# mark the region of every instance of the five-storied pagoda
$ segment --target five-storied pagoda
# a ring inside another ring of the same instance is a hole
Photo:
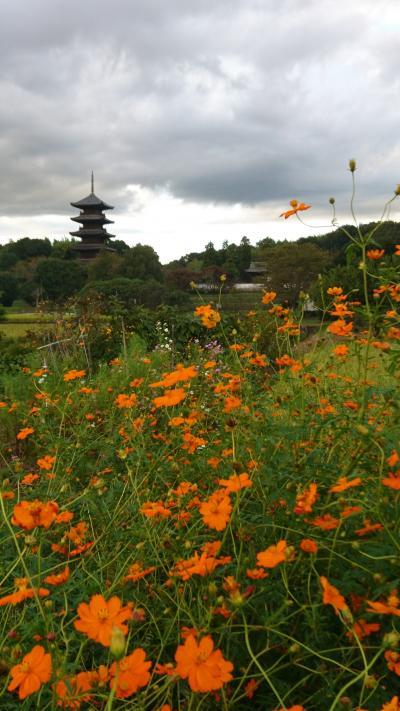
[[[77,254],[78,258],[85,260],[89,260],[94,258],[103,250],[114,252],[115,250],[107,244],[109,239],[115,237],[104,229],[104,225],[114,223],[103,214],[103,210],[114,209],[109,205],[99,198],[94,193],[94,179],[92,171],[91,182],[91,194],[79,201],[71,203],[72,206],[81,210],[79,215],[70,219],[76,222],[82,224],[78,231],[70,232],[71,236],[79,237],[82,241],[72,248]]]

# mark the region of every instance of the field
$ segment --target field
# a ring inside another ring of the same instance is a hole
[[[143,340],[132,334],[118,358],[92,364],[82,340],[73,352],[60,352],[44,367],[39,355],[32,356],[23,369],[0,377],[1,498],[0,625],[1,708],[132,709],[158,711],[240,709],[303,711],[396,711],[399,707],[400,645],[399,548],[400,435],[398,359],[398,288],[393,282],[378,293],[373,305],[350,303],[339,287],[329,290],[329,330],[300,342],[301,316],[277,304],[274,292],[266,292],[248,317],[254,335],[247,341],[204,301],[193,316],[209,339],[189,341],[185,351],[161,347],[148,351]],[[272,332],[269,349],[257,350],[267,329]]]

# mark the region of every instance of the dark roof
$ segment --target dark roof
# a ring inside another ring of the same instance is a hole
[[[85,224],[86,223],[94,223],[109,224],[113,224],[115,221],[110,220],[103,215],[99,214],[82,214],[75,217],[71,217],[70,219],[76,222]]]
[[[102,239],[106,239],[115,237],[115,235],[109,233],[105,230],[99,229],[81,228],[78,230],[69,233],[73,236],[84,237],[97,237],[102,240]]]
[[[69,203],[74,207],[80,208],[91,207],[99,207],[104,210],[107,209],[114,209],[113,206],[109,205],[96,196],[93,192],[91,194],[79,201]]]

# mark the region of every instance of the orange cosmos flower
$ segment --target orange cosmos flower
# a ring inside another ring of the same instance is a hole
[[[340,477],[337,482],[334,486],[330,487],[329,491],[333,493],[338,493],[346,490],[353,487],[357,487],[362,484],[362,480],[359,476],[351,480],[348,480],[347,477]]]
[[[273,291],[268,291],[270,292],[265,292],[262,298],[261,302],[264,304],[268,304],[273,301],[274,301],[277,295],[277,293]]]
[[[41,527],[48,529],[56,519],[59,508],[57,502],[51,501],[45,503],[38,500],[31,501],[33,502],[23,501],[14,507],[13,514],[11,521],[13,525],[18,526],[27,530],[31,530],[37,527]]]
[[[85,634],[91,639],[105,646],[109,646],[113,627],[117,627],[125,636],[129,630],[124,622],[132,618],[132,610],[129,606],[121,607],[121,600],[115,595],[107,602],[102,595],[98,594],[92,596],[89,604],[85,603],[79,603],[77,610],[79,619],[74,622],[74,625],[77,630]]]
[[[310,521],[311,524],[320,528],[323,530],[332,530],[336,529],[341,522],[330,514],[324,514]]]
[[[362,511],[362,507],[361,507],[357,505],[355,506],[345,506],[340,512],[341,519],[342,518],[346,518],[359,513]]]
[[[141,648],[137,648],[129,655],[119,661],[117,665],[116,661],[111,665],[110,672],[111,679],[110,684],[111,689],[115,688],[117,698],[127,698],[135,693],[140,688],[147,685],[150,679],[150,675],[149,671],[152,665],[152,661],[146,661],[146,656],[145,651]]]
[[[227,413],[231,412],[233,410],[237,409],[241,406],[242,402],[240,398],[235,396],[227,396],[224,401],[224,412]]]
[[[182,365],[178,365],[175,370],[171,372],[166,374],[162,380],[155,382],[150,384],[150,387],[164,387],[168,388],[174,385],[178,382],[183,382],[188,381],[195,377],[197,377],[198,373],[196,366],[192,366],[184,367]]]
[[[335,297],[336,296],[340,296],[343,294],[343,290],[342,287],[329,287],[327,290],[327,294]]]
[[[53,586],[57,586],[62,584],[68,580],[70,576],[70,570],[67,565],[62,573],[46,576],[43,581],[48,584]]]
[[[183,436],[184,442],[181,449],[187,450],[189,454],[193,454],[199,447],[206,445],[206,440],[203,438],[194,436],[189,432],[185,432]]]
[[[171,576],[179,577],[183,580],[189,580],[194,575],[199,575],[201,578],[211,574],[219,566],[225,565],[231,562],[231,556],[216,558],[204,550],[200,556],[196,551],[192,557],[186,560],[177,561],[174,567],[170,573]]]
[[[272,568],[276,567],[279,563],[284,562],[287,558],[288,549],[286,540],[281,540],[275,545],[271,545],[265,550],[257,554],[257,561],[256,565],[261,567]]]
[[[37,464],[40,469],[49,471],[52,470],[55,460],[56,462],[56,456],[46,455],[44,457],[37,459]]]
[[[334,355],[338,357],[343,358],[347,356],[349,352],[349,348],[347,345],[343,344],[338,344],[333,350]]]
[[[392,650],[387,650],[384,655],[388,665],[388,669],[393,672],[400,677],[400,654]]]
[[[40,588],[34,589],[29,587],[29,583],[28,578],[15,579],[15,585],[17,589],[15,592],[0,598],[0,607],[10,604],[18,604],[27,599],[31,599],[35,597],[35,594],[41,597],[46,597],[51,593],[45,588]]]
[[[379,260],[383,257],[385,253],[385,249],[374,249],[366,251],[366,255],[367,257],[372,260]]]
[[[164,506],[162,502],[158,501],[159,502],[146,502],[140,507],[140,512],[147,517],[152,518],[156,517],[165,518],[171,516],[171,511]]]
[[[176,669],[176,674],[183,679],[188,679],[189,685],[192,691],[197,692],[207,692],[216,690],[222,688],[223,684],[231,680],[232,676],[233,664],[225,659],[219,649],[214,650],[214,644],[211,636],[207,635],[199,642],[190,634],[185,641],[184,645],[179,645],[175,653]]]
[[[21,483],[22,484],[26,485],[30,485],[32,484],[40,478],[38,474],[29,473],[22,478]]]
[[[134,394],[126,395],[128,394],[119,394],[114,401],[117,407],[121,409],[125,409],[130,408],[134,406],[137,400],[137,396]]]
[[[220,458],[214,457],[212,457],[208,459],[207,462],[213,469],[217,469],[219,465],[222,460]]]
[[[310,513],[312,510],[313,505],[317,499],[317,483],[311,483],[308,488],[304,491],[298,494],[296,498],[296,502],[294,512],[299,515],[301,514]]]
[[[229,520],[232,509],[232,505],[229,495],[224,491],[217,491],[208,498],[208,500],[202,503],[199,508],[204,523],[210,528],[219,531],[224,530]]]
[[[156,570],[156,566],[151,566],[147,568],[142,567],[141,563],[133,563],[129,568],[127,575],[124,578],[125,583],[129,581],[135,582],[141,579],[150,574]]]
[[[292,366],[296,364],[296,360],[286,354],[281,357],[279,357],[275,358],[275,362],[280,366],[283,367],[287,367]]]
[[[256,569],[247,569],[246,573],[246,577],[247,577],[254,580],[263,579],[269,575],[265,570],[254,568]]]
[[[262,354],[256,353],[254,357],[250,358],[250,363],[258,367],[265,367],[268,365],[268,361],[266,356]]]
[[[286,711],[305,711],[305,710],[304,706],[296,704],[296,705],[290,707],[286,707]],[[277,711],[285,711],[282,708]]]
[[[305,538],[300,542],[300,547],[302,551],[307,553],[316,554],[318,550],[318,546],[316,542],[314,540]]]
[[[355,622],[353,627],[354,633],[351,631],[346,632],[346,636],[352,639],[355,635],[361,640],[366,637],[375,632],[379,632],[381,625],[378,623],[367,623],[362,617],[359,620]]]
[[[304,203],[298,203],[298,201],[294,199],[290,201],[291,209],[287,211],[280,214],[280,216],[285,218],[286,219],[287,219],[291,216],[296,214],[300,211],[303,211],[311,208],[311,205],[307,205]]]
[[[344,598],[341,594],[337,588],[330,584],[326,577],[322,576],[320,578],[320,582],[323,589],[323,603],[327,605],[329,604],[333,606],[336,612],[341,611],[348,610],[348,607]]]
[[[352,332],[353,326],[352,322],[347,323],[342,319],[338,319],[329,325],[327,329],[332,334],[343,337],[349,336]]]
[[[244,488],[249,488],[253,486],[253,483],[246,472],[240,474],[234,474],[227,479],[219,479],[218,483],[220,486],[225,488],[227,492],[236,492]]]
[[[210,304],[198,306],[195,310],[195,315],[200,317],[201,323],[209,329],[213,328],[220,322],[221,318],[220,314],[212,308]]]
[[[71,370],[64,374],[63,378],[64,382],[72,381],[73,380],[84,377],[86,375],[86,371],[84,370],[80,370],[80,371],[72,369],[73,370]]]
[[[393,472],[389,472],[389,476],[381,480],[382,484],[387,487],[390,488],[397,490],[400,490],[400,470],[395,473]]]
[[[382,614],[391,614],[400,617],[400,610],[398,608],[400,601],[397,595],[397,591],[393,590],[389,595],[386,602],[374,601],[367,600],[367,612],[372,612]]]
[[[60,513],[59,513],[56,518],[56,523],[67,523],[71,521],[74,515],[73,512],[65,511]]]
[[[390,701],[386,703],[382,706],[380,711],[400,711],[400,697],[398,696],[394,696]]]
[[[400,461],[400,459],[399,455],[396,450],[393,450],[389,457],[386,459],[388,466],[393,467]]]
[[[135,388],[140,387],[140,385],[144,382],[144,378],[134,378],[129,384],[130,386]]]
[[[173,493],[177,496],[183,496],[191,492],[197,491],[198,488],[197,485],[186,481],[182,481],[178,486],[177,488],[173,490]]]
[[[92,690],[94,684],[100,680],[97,672],[92,672],[81,672],[72,677],[68,677],[57,682],[55,689],[58,700],[56,705],[64,708],[75,709],[79,709],[82,703],[89,703],[91,696],[87,693]]]
[[[41,685],[49,681],[52,671],[52,666],[51,655],[45,652],[45,649],[40,645],[36,645],[29,653],[25,655],[20,663],[11,668],[10,672],[12,680],[8,687],[9,692],[18,689],[19,698],[22,700],[39,690]]]
[[[30,427],[26,427],[19,431],[15,438],[18,440],[24,440],[31,434],[35,432],[34,428]]]
[[[152,400],[156,408],[163,407],[174,406],[182,401],[186,396],[186,391],[182,388],[175,388],[177,389],[166,390],[162,396],[157,397]]]
[[[372,523],[369,519],[365,519],[363,523],[365,524],[362,528],[355,530],[356,535],[361,536],[363,536],[376,531],[381,530],[385,527],[380,523]]]

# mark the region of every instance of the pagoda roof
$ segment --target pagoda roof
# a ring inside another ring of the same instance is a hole
[[[112,224],[115,222],[100,214],[82,214],[75,217],[71,217],[70,219],[75,222],[82,223],[91,223],[89,222],[107,224]]]
[[[81,228],[76,231],[70,232],[70,235],[80,237],[82,238],[87,237],[95,238],[97,237],[101,239],[101,240],[111,238],[111,239],[115,237],[115,235],[108,233],[106,230],[98,229]]]
[[[92,192],[86,197],[79,201],[75,202],[70,202],[71,206],[78,208],[85,208],[98,207],[103,210],[110,209],[114,209],[113,206],[109,205],[102,200],[98,197]]]

